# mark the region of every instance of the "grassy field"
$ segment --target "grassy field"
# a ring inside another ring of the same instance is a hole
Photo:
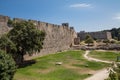
[[[68,52],[63,52],[49,55],[35,59],[36,63],[26,67],[18,69],[14,77],[14,80],[82,80],[87,77],[91,74],[97,70],[98,70],[107,66],[109,65],[104,63],[91,62],[84,59],[82,55],[83,55],[84,51],[66,51]],[[57,62],[61,62],[64,64],[60,65],[56,65],[55,63]]]
[[[100,59],[105,60],[112,61],[116,61],[118,55],[119,56],[120,56],[120,52],[106,51],[91,51],[89,55],[87,56],[89,56]]]

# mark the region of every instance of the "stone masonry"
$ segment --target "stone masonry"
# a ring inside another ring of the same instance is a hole
[[[29,20],[32,22],[33,22],[37,29],[44,31],[45,31],[46,35],[43,46],[43,48],[39,54],[37,53],[33,56],[38,56],[54,53],[70,49],[70,47],[74,45],[74,44],[77,45],[78,45],[80,41],[84,40],[87,34],[91,35],[91,37],[94,37],[92,38],[100,40],[107,39],[112,39],[111,34],[110,32],[100,32],[102,31],[96,32],[86,32],[82,31],[78,33],[76,33],[73,27],[69,27],[69,24],[67,23],[62,23],[62,25],[51,24],[49,23],[33,20]],[[7,24],[7,23],[10,18],[11,17],[0,15],[0,37],[3,34],[8,32],[11,28],[12,27]],[[16,18],[12,19],[16,22],[25,21],[25,19]],[[29,58],[28,55],[27,57]]]
[[[8,29],[7,24],[9,17],[7,16],[0,16],[0,35],[1,35],[9,31],[9,27]]]
[[[84,40],[85,40],[86,35],[89,34],[93,39],[102,40],[108,39],[108,40],[112,39],[111,32],[101,31],[95,32],[91,32],[79,31],[81,32],[77,33],[77,35],[80,39],[81,41]]]
[[[73,27],[69,27],[69,24],[68,23],[64,23],[61,25],[52,24],[44,22],[33,20],[29,20],[31,21],[35,24],[37,29],[45,31],[46,35],[44,42],[43,48],[40,53],[41,54],[36,54],[36,56],[40,55],[44,55],[57,52],[67,50],[69,49],[71,45],[74,45],[74,38],[78,37],[77,36],[76,32],[75,32]],[[4,34],[4,33],[9,31],[10,27],[7,25],[8,19],[11,19],[7,16],[4,16],[0,15],[0,34]],[[16,18],[12,19],[17,22],[23,21],[25,19]]]

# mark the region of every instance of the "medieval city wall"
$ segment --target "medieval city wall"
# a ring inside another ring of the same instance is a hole
[[[77,34],[81,41],[84,40],[85,40],[86,35],[88,34],[94,39],[103,40],[108,39],[108,40],[112,39],[111,32],[102,31],[94,32],[86,32],[82,31],[78,33]]]
[[[74,38],[75,38],[77,37],[76,32],[75,32],[73,27],[69,27],[68,25],[60,25],[52,24],[44,22],[33,20],[31,20],[36,26],[37,29],[45,31],[46,35],[44,42],[43,48],[40,53],[41,54],[36,54],[35,56],[48,54],[57,52],[67,50],[69,49],[71,45],[74,45]],[[6,16],[0,16],[0,33],[3,34],[6,32],[7,32],[11,29],[10,28],[7,23],[10,18]],[[25,19],[16,18],[12,19],[17,22],[23,21]]]

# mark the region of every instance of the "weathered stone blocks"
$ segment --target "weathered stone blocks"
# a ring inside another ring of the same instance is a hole
[[[74,38],[77,37],[76,33],[73,28],[70,28],[68,23],[65,24],[65,23],[61,25],[52,24],[44,22],[33,20],[28,20],[34,23],[37,29],[45,31],[46,35],[44,42],[43,48],[40,53],[41,54],[37,54],[36,56],[41,55],[53,53],[60,51],[63,51],[69,49],[71,44],[74,44]],[[8,32],[9,28],[8,30],[9,26],[7,24],[7,22],[9,18],[10,17],[4,16],[0,16],[0,33],[4,32]],[[24,21],[24,19],[14,18],[13,20],[16,22]],[[2,28],[7,29],[7,31],[2,29]]]

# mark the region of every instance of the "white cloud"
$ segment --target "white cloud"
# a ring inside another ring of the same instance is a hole
[[[69,6],[72,8],[91,8],[92,7],[91,4],[81,3],[82,4],[78,3],[80,4],[73,4]]]
[[[113,19],[120,20],[120,13],[119,13],[114,16],[116,17],[113,17]]]
[[[118,16],[116,17],[113,18],[116,19],[120,20],[120,16]]]

